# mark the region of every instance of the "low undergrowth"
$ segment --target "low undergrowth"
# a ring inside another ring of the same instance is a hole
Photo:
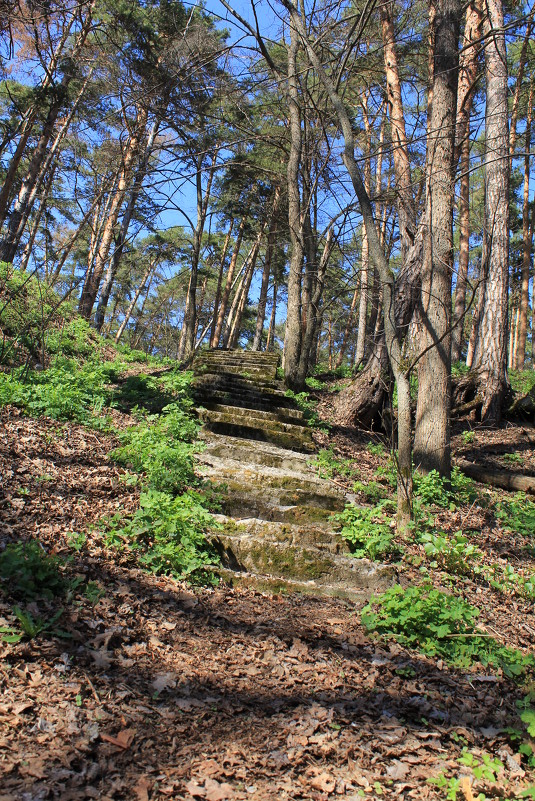
[[[468,667],[476,663],[500,669],[509,677],[520,676],[533,666],[533,657],[499,643],[476,625],[480,612],[461,598],[435,589],[429,584],[404,588],[398,584],[381,595],[372,597],[371,601],[362,611],[362,622],[368,632],[379,634],[387,638],[392,638],[406,647],[414,648],[431,657],[440,657],[455,667]]]

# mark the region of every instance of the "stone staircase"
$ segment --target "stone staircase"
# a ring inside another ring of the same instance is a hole
[[[203,427],[204,450],[198,457],[198,471],[221,489],[223,514],[215,516],[222,528],[213,534],[213,541],[221,556],[224,576],[228,580],[274,590],[291,590],[344,597],[363,602],[374,591],[380,591],[393,583],[391,568],[349,556],[348,544],[334,532],[330,520],[332,514],[343,509],[349,498],[335,483],[319,478],[310,463],[314,445],[310,429],[293,400],[286,397],[282,383],[277,380],[278,357],[274,354],[219,350],[202,352],[194,361],[194,393]]]

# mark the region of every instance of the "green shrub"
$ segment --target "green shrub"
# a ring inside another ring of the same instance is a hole
[[[431,558],[433,567],[440,567],[449,573],[460,575],[469,575],[475,572],[479,572],[478,566],[484,556],[479,548],[469,541],[467,537],[463,535],[462,531],[458,531],[450,537],[443,532],[425,532],[419,536],[419,541],[423,546],[427,556]]]
[[[348,459],[340,459],[336,456],[332,447],[330,448],[320,449],[311,461],[311,465],[316,469],[320,478],[325,478],[332,479],[336,474],[346,477],[352,477],[356,472],[353,466],[352,460]]]
[[[374,507],[367,507],[352,505],[348,505],[342,513],[335,515],[333,519],[342,526],[340,534],[351,545],[354,555],[359,558],[367,557],[373,560],[384,557],[397,551],[393,544],[393,534],[389,524],[395,514],[395,503],[385,500]]]
[[[526,497],[524,493],[520,492],[514,495],[512,499],[499,501],[497,505],[496,516],[502,523],[504,529],[512,533],[517,533],[524,536],[535,536],[535,503]]]
[[[459,468],[453,467],[450,482],[440,476],[437,470],[433,470],[426,474],[414,473],[414,494],[419,500],[420,504],[437,506],[443,508],[453,508],[473,501],[477,496],[473,481],[462,473]]]
[[[149,490],[140,495],[140,507],[124,525],[120,526],[116,516],[110,527],[113,542],[126,542],[132,550],[139,552],[139,562],[153,573],[171,575],[181,579],[206,580],[209,575],[208,570],[217,560],[213,549],[209,544],[205,536],[207,531],[216,527],[214,519],[204,506],[202,496],[192,491],[175,498],[164,492]]]
[[[68,587],[68,583],[61,571],[63,564],[58,557],[47,555],[39,544],[34,539],[26,543],[15,543],[7,545],[4,551],[0,553],[0,585],[6,593],[13,597],[28,600],[33,600],[37,598],[45,598],[50,599],[64,595]]]
[[[373,597],[362,612],[362,622],[368,631],[392,638],[406,646],[417,649],[430,656],[440,656],[454,666],[466,667],[478,662],[482,664],[500,668],[509,676],[520,675],[533,664],[533,657],[502,645],[476,628],[479,611],[460,598],[435,589],[429,584],[404,588],[397,584],[381,595]]]
[[[165,407],[161,416],[153,416],[120,434],[121,447],[112,452],[111,456],[119,463],[125,465],[138,472],[145,473],[148,486],[153,489],[177,494],[182,491],[194,480],[193,455],[195,448],[192,443],[198,431],[199,424],[181,404],[175,403]]]

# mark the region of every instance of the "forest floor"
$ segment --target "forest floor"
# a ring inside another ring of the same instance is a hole
[[[0,801],[205,799],[209,801],[274,799],[385,798],[439,799],[520,798],[523,789],[535,783],[535,771],[518,747],[529,740],[517,706],[535,688],[532,679],[512,680],[491,667],[451,668],[442,659],[423,656],[391,641],[374,640],[365,632],[354,604],[323,598],[269,594],[224,586],[194,589],[170,578],[152,576],[104,547],[96,522],[109,515],[134,511],[140,490],[124,481],[126,473],[108,458],[116,437],[71,423],[29,418],[10,405],[1,410],[0,459],[1,476],[0,521],[3,540],[39,539],[47,551],[70,557],[69,574],[82,577],[88,590],[66,604],[56,628],[45,601],[28,608],[34,620],[50,620],[49,630],[29,641],[0,644]],[[421,546],[407,542],[396,566],[401,584],[422,583],[422,565],[428,580],[479,607],[482,628],[502,643],[529,652],[535,640],[533,601],[496,589],[473,574],[453,576],[424,558]],[[470,528],[485,561],[535,569],[534,536],[508,533],[491,514],[494,502],[505,495],[479,485],[477,503],[436,512],[437,524],[445,533]],[[519,426],[505,426],[497,430],[475,429],[472,436],[456,431],[455,453],[464,457],[470,452],[505,467],[535,474],[535,430]],[[339,456],[356,463],[362,483],[373,481],[383,456],[369,446],[370,438],[337,431],[322,436]],[[0,625],[9,628],[13,620],[11,605],[0,596]],[[128,416],[116,412],[113,419],[118,428],[129,423]],[[77,533],[85,532],[84,547],[77,549]]]

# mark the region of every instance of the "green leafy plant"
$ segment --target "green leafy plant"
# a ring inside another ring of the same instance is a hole
[[[310,397],[309,393],[305,392],[301,392],[297,393],[288,389],[285,393],[285,397],[293,399],[299,410],[303,412],[304,418],[309,426],[319,428],[327,428],[327,424],[320,420],[316,410],[317,400]]]
[[[43,633],[51,633],[57,636],[68,639],[71,635],[59,628],[56,624],[64,612],[64,608],[59,609],[50,617],[43,617],[38,615],[34,615],[28,611],[22,610],[19,606],[14,606],[13,612],[18,622],[22,636],[32,639]]]
[[[353,491],[364,496],[367,502],[375,504],[384,499],[389,495],[386,486],[375,481],[364,482],[360,481],[356,481],[353,485]]]
[[[145,421],[120,433],[121,447],[112,452],[111,456],[118,462],[134,470],[145,474],[148,486],[153,489],[176,494],[182,491],[195,480],[193,466],[193,455],[195,448],[192,443],[197,433],[199,426],[198,422],[192,418],[189,410],[177,402],[165,407],[161,416],[151,416]]]
[[[430,566],[442,568],[449,573],[460,575],[469,575],[474,572],[479,572],[479,565],[484,555],[477,546],[470,542],[468,538],[461,531],[455,532],[451,537],[442,532],[425,532],[420,534],[419,541],[428,557],[433,560]]]
[[[218,561],[214,550],[206,539],[207,531],[218,527],[213,518],[204,506],[202,496],[191,490],[175,498],[165,492],[149,490],[140,496],[140,508],[120,527],[116,518],[110,522],[116,541],[126,543],[134,551],[138,552],[139,562],[151,572],[158,574],[166,574],[185,579],[206,581],[209,577],[209,568]]]
[[[349,542],[355,556],[359,558],[366,557],[375,560],[394,553],[398,550],[394,545],[394,538],[390,523],[395,513],[395,504],[388,500],[383,500],[374,507],[367,507],[352,505],[348,505],[341,514],[336,514],[333,518],[341,527],[340,535]]]
[[[336,456],[332,447],[325,449],[320,449],[311,461],[311,465],[316,469],[320,478],[332,478],[337,474],[346,477],[351,477],[355,472],[351,459],[341,459]]]
[[[396,639],[401,644],[417,649],[430,656],[440,656],[453,665],[465,667],[478,662],[500,668],[509,676],[519,676],[533,664],[533,657],[502,645],[477,628],[478,610],[460,598],[435,589],[429,584],[404,588],[397,584],[381,595],[373,597],[368,605],[362,610],[362,622],[368,631]]]
[[[475,439],[475,435],[473,431],[469,430],[467,430],[462,433],[462,437],[465,444],[470,444],[474,443]]]
[[[535,503],[526,497],[524,493],[519,492],[514,495],[512,499],[502,500],[497,503],[496,512],[496,516],[502,523],[505,530],[513,533],[517,533],[524,536],[535,536]]]
[[[477,496],[473,481],[462,473],[458,468],[454,467],[451,474],[451,478],[449,482],[440,475],[437,470],[433,470],[426,474],[414,473],[414,491],[420,505],[432,505],[442,508],[454,508],[474,500]]]
[[[19,543],[9,544],[0,555],[0,581],[5,593],[27,600],[39,598],[46,598],[50,599],[64,595],[68,588],[68,582],[62,572],[63,562],[57,557],[47,555],[37,541],[32,540],[26,543]]]
[[[510,464],[521,464],[523,460],[519,453],[513,452],[503,454],[503,460]]]

